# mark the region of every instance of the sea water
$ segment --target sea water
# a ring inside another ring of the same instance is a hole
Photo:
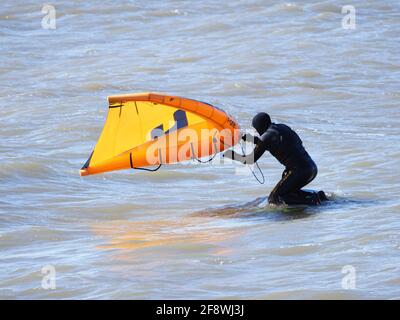
[[[349,2],[337,1],[204,1],[51,1],[45,4],[37,1],[1,1],[0,9],[0,299],[135,299],[232,298],[237,299],[400,298],[400,181],[399,177],[400,93],[400,5],[399,1],[357,0]],[[234,116],[243,128],[248,128],[255,113],[261,111],[269,112],[273,121],[286,123],[297,131],[319,168],[318,176],[307,188],[325,190],[334,199],[329,204],[315,208],[269,207],[265,199],[280,178],[283,168],[274,158],[266,154],[259,162],[267,182],[259,185],[247,168],[230,162],[205,164],[189,163],[163,167],[155,173],[128,170],[81,178],[78,171],[90,154],[99,136],[107,114],[107,95],[159,90],[212,103]]]

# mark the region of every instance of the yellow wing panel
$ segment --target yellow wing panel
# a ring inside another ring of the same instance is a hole
[[[91,167],[104,161],[110,159],[122,153],[152,140],[156,137],[175,131],[183,127],[189,127],[206,121],[198,115],[169,106],[162,104],[143,101],[128,101],[123,103],[110,106],[106,123],[100,138],[95,148],[91,161]]]
[[[165,104],[141,101],[136,102],[142,126],[142,132],[144,139],[143,143],[152,140],[153,136],[158,136],[179,129],[179,122],[183,127],[188,127],[194,124],[207,121],[197,115]]]
[[[120,116],[118,119],[118,130],[116,135],[114,152],[111,156],[117,155],[146,142],[142,133],[142,127],[141,120],[138,113],[134,102],[127,102],[122,104],[120,108]]]
[[[110,108],[108,114],[107,119],[102,132],[94,150],[90,161],[90,165],[93,166],[109,158],[114,154],[115,146],[115,142],[118,130],[119,120],[119,112],[120,112],[119,108]]]

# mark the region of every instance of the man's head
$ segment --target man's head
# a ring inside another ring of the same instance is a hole
[[[261,135],[266,132],[268,128],[271,124],[271,120],[270,116],[266,113],[264,112],[260,112],[262,113],[259,113],[255,116],[254,117],[252,121],[252,125],[260,135]]]

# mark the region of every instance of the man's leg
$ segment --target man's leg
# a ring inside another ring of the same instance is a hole
[[[282,178],[272,191],[269,197],[269,203],[280,204],[284,203],[287,204],[305,204],[310,205],[315,204],[319,204],[319,198],[317,194],[313,192],[304,191],[300,189],[312,181],[315,177],[317,173],[316,165],[313,162],[309,167],[287,170],[283,172]]]
[[[281,198],[284,202],[284,203],[292,205],[318,205],[321,203],[319,197],[317,193],[312,191],[299,190],[299,191],[287,194],[282,195]]]
[[[321,190],[317,192],[317,193],[319,197],[320,201],[329,201],[329,200],[324,191]]]

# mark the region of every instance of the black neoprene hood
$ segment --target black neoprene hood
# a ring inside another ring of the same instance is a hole
[[[254,117],[252,121],[252,125],[257,131],[260,135],[261,135],[266,132],[266,131],[271,124],[271,120],[270,116],[266,113],[265,112],[261,112],[254,116]]]

